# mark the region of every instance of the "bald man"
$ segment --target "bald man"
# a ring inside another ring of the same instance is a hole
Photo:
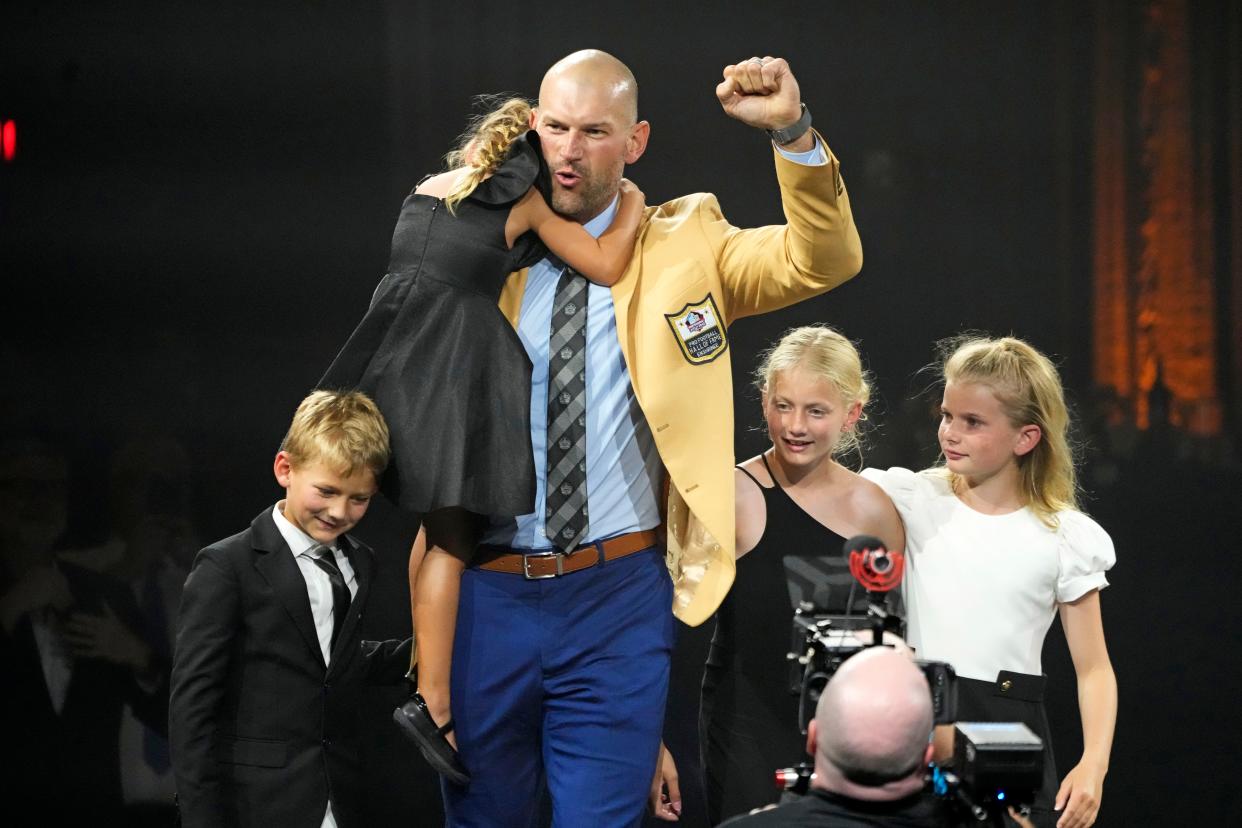
[[[767,826],[933,826],[946,824],[946,819],[938,810],[938,803],[924,789],[925,772],[933,750],[929,739],[934,721],[928,682],[907,655],[886,647],[871,647],[847,660],[827,684],[808,730],[807,751],[815,758],[815,775],[807,796],[773,809],[723,823],[734,828],[761,828]]]
[[[631,265],[611,289],[589,283],[549,259],[510,277],[499,302],[532,359],[531,436],[537,483],[535,510],[526,516],[493,520],[463,581],[453,658],[452,703],[458,748],[472,778],[468,786],[443,786],[449,825],[528,825],[535,815],[542,777],[547,779],[555,826],[628,826],[639,822],[656,763],[673,643],[673,613],[691,625],[711,617],[733,579],[733,406],[727,328],[734,319],[777,309],[829,290],[859,272],[862,251],[836,161],[814,129],[791,70],[783,59],[755,57],[726,67],[715,94],[727,115],[769,133],[787,224],[746,230],[728,224],[714,196],[699,193],[646,209]],[[551,206],[598,236],[613,220],[621,174],[646,152],[651,126],[638,118],[637,84],[630,70],[613,56],[591,49],[569,55],[547,70],[532,117],[551,176]]]

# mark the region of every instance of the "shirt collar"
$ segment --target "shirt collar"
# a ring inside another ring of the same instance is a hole
[[[281,500],[274,507],[272,512],[274,521],[282,536],[288,545],[294,557],[298,557],[320,545],[319,543],[290,521],[283,515],[282,510],[285,501]]]
[[[588,234],[597,238],[611,225],[617,213],[619,202],[619,194],[614,196],[607,208],[598,215],[582,225]]]

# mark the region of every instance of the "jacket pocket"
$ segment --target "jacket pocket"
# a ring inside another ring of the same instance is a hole
[[[697,302],[712,290],[712,283],[697,262],[688,262],[683,266],[673,269],[663,274],[661,283],[663,298],[661,303],[670,311],[676,312],[689,303]]]
[[[229,738],[221,738],[217,745],[216,754],[218,761],[229,764],[274,768],[284,767],[287,763],[288,743],[282,740],[271,740],[237,737]]]

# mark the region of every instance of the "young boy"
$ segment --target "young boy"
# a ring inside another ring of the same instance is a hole
[[[373,550],[345,534],[364,516],[389,457],[389,432],[379,410],[365,394],[315,391],[300,404],[273,466],[286,497],[254,519],[249,529],[201,550],[186,583],[180,610],[171,683],[170,738],[182,823],[187,828],[202,826],[360,826],[363,819],[358,711],[364,683],[400,682],[409,665],[410,642],[360,642],[358,628],[375,568]]]

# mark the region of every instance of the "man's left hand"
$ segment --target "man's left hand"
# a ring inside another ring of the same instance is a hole
[[[769,57],[753,57],[745,61],[724,67],[723,78],[716,90],[719,101],[727,114],[750,126],[767,130],[783,129],[795,123],[801,116],[801,98],[798,84],[785,59]]]

